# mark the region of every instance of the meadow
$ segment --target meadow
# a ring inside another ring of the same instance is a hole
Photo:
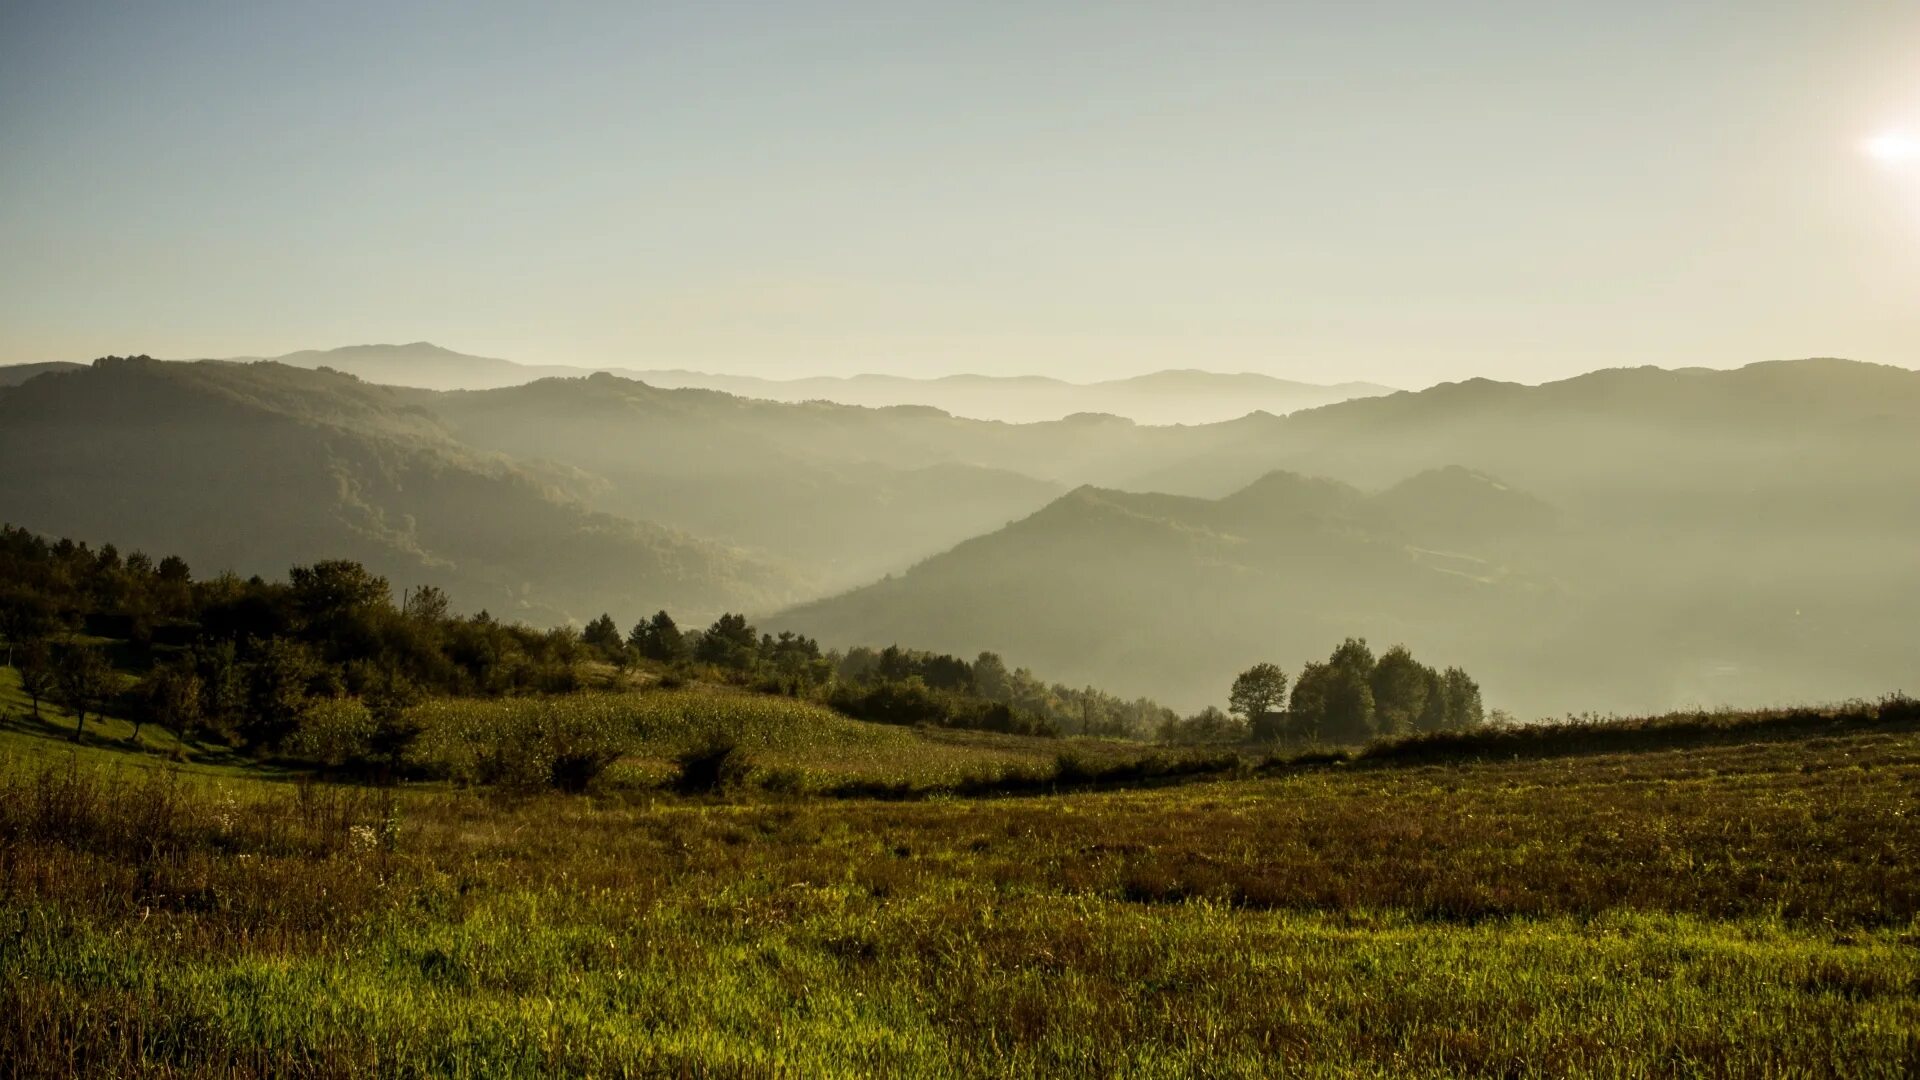
[[[1920,1062],[1920,722],[1911,708],[1867,706],[1837,715],[1579,728],[1562,752],[1439,748],[1262,764],[1158,787],[990,798],[862,799],[752,785],[719,796],[685,797],[635,776],[574,796],[438,784],[392,788],[163,767],[127,768],[109,745],[26,756],[10,734],[0,807],[0,1071],[15,1075],[806,1075],[1913,1076]],[[932,777],[1017,755],[968,743],[951,763],[930,761],[939,733],[864,726],[825,713],[820,731],[766,732],[752,750],[789,769],[867,760],[889,777]],[[700,731],[663,722],[635,767],[645,774]],[[1059,740],[1024,740],[1031,763],[1057,756]]]

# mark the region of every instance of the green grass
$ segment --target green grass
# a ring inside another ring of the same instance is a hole
[[[1051,768],[1058,754],[1070,752],[1093,762],[1110,763],[1137,759],[1152,749],[1134,741],[1090,738],[1046,739],[981,732],[885,725],[854,720],[812,702],[710,686],[675,689],[490,701],[444,699],[425,704],[413,712],[426,729],[415,757],[433,770],[463,777],[474,772],[473,755],[492,734],[523,720],[548,714],[571,725],[616,730],[628,751],[607,777],[612,786],[659,786],[671,778],[676,754],[718,735],[735,741],[747,756],[758,779],[786,773],[786,789],[820,791],[851,782],[901,786],[919,790],[951,787],[970,777]]]
[[[1707,745],[1500,760],[1338,765],[1178,787],[1014,799],[884,802],[745,796],[738,801],[683,800],[618,785],[597,796],[499,798],[478,790],[385,791],[318,785],[197,783],[110,767],[41,774],[33,762],[0,773],[0,1064],[25,1073],[294,1075],[1689,1076],[1914,1076],[1920,1060],[1920,732],[1896,723],[1794,739],[1730,737]],[[765,754],[830,763],[870,745],[882,764],[938,741],[926,732],[837,730],[838,718],[785,711],[752,719]],[[661,746],[697,733],[699,701],[672,702],[655,740]]]

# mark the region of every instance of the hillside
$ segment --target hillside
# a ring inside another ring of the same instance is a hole
[[[1490,702],[1526,716],[1870,694],[1920,681],[1920,658],[1902,645],[1902,611],[1920,598],[1920,565],[1886,539],[1885,521],[1911,509],[1908,460],[1878,462],[1823,489],[1765,472],[1723,491],[1706,480],[1732,477],[1701,458],[1678,455],[1644,467],[1651,496],[1638,506],[1590,498],[1567,507],[1472,468],[1417,472],[1370,496],[1344,483],[1276,472],[1218,500],[1081,488],[1031,517],[923,563],[905,575],[787,611],[776,622],[805,627],[830,642],[912,640],[950,651],[996,649],[1123,693],[1148,690],[1182,708],[1218,701],[1235,673],[1262,659],[1293,669],[1348,633],[1466,666],[1482,679]],[[1323,445],[1330,456],[1358,436],[1331,423],[1340,407],[1303,417],[1341,434]],[[1667,512],[1687,476],[1705,487],[1687,514]],[[1533,475],[1577,496],[1589,490],[1535,461]],[[1746,502],[1770,507],[1772,536],[1756,538]],[[1701,433],[1668,433],[1656,416],[1641,442],[1705,438]],[[1845,482],[1882,500],[1843,501]]]
[[[0,387],[15,386],[44,373],[80,370],[84,365],[65,362],[46,362],[9,365],[0,366]]]
[[[602,373],[588,378],[548,379],[513,388],[418,397],[463,443],[528,461],[554,461],[594,479],[582,496],[609,512],[661,520],[700,535],[738,543],[804,567],[825,588],[845,588],[868,581],[1031,512],[1061,492],[1060,484],[1009,468],[1021,455],[996,450],[997,428],[918,409],[874,410],[825,404],[783,405],[699,390],[666,390]],[[1043,432],[1020,432],[1031,442]]]
[[[1527,609],[1548,586],[1471,557],[1418,550],[1390,517],[1390,506],[1339,483],[1276,473],[1224,500],[1136,494],[1085,486],[997,533],[970,541],[899,576],[841,596],[796,607],[775,620],[780,625],[805,626],[829,642],[912,640],[951,650],[1001,649],[1074,680],[1110,685],[1124,695],[1150,687],[1177,706],[1194,707],[1220,700],[1234,674],[1259,660],[1276,659],[1292,669],[1350,633],[1406,643],[1420,653],[1467,665],[1488,684],[1490,701],[1507,703],[1514,688],[1490,643],[1460,629]]]
[[[113,536],[126,546],[181,554],[197,565],[273,575],[296,563],[337,556],[358,559],[399,586],[431,582],[447,588],[462,607],[545,620],[672,604],[694,612],[773,602],[795,595],[795,579],[770,565],[663,528],[589,510],[559,493],[554,477],[471,449],[453,440],[437,419],[382,389],[343,375],[272,365],[111,360],[0,392],[0,518],[50,534]]]

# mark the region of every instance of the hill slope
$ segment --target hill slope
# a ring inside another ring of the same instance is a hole
[[[1910,648],[1910,612],[1920,594],[1920,372],[1817,359],[1723,371],[1613,370],[1535,387],[1477,381],[1200,429],[1186,446],[1162,445],[1180,459],[1136,473],[1123,487],[1227,494],[1216,500],[1081,492],[1022,524],[956,549],[898,579],[790,612],[786,619],[833,639],[912,640],[951,650],[995,648],[1125,692],[1153,680],[1155,693],[1185,705],[1220,700],[1233,672],[1258,659],[1296,667],[1348,632],[1411,645],[1418,654],[1467,666],[1486,682],[1489,701],[1531,715],[1590,709],[1645,712],[1683,705],[1834,699],[1920,684],[1920,656]],[[1272,477],[1235,490],[1276,467],[1386,490],[1372,497]],[[1274,531],[1292,513],[1315,522],[1307,533]],[[1320,548],[1291,550],[1279,538],[1314,538]]]
[[[44,373],[80,370],[84,365],[65,362],[43,362],[0,366],[0,387],[15,386]]]
[[[1154,692],[1188,707],[1220,701],[1234,673],[1261,659],[1281,659],[1292,668],[1350,633],[1406,643],[1438,662],[1505,668],[1493,640],[1462,627],[1496,626],[1539,605],[1551,584],[1476,556],[1423,550],[1393,516],[1394,505],[1338,483],[1276,473],[1232,496],[1217,500],[1082,488],[997,533],[970,541],[894,579],[788,611],[775,621],[818,634],[825,641],[914,641],[965,654],[988,648],[1123,694]]]
[[[547,476],[462,446],[430,414],[349,376],[270,364],[172,363],[134,359],[100,361],[91,368],[0,391],[0,517],[45,533],[112,538],[121,545],[181,554],[198,566],[277,575],[292,564],[333,557],[358,558],[399,586],[431,582],[448,588],[463,607],[547,619],[671,604],[699,613],[793,597],[795,581],[766,564],[665,529],[591,511],[559,494]]]
[[[804,566],[828,588],[844,588],[870,580],[1032,511],[1060,493],[1060,484],[1003,467],[1014,453],[973,453],[968,443],[986,443],[990,427],[927,410],[872,410],[826,404],[788,405],[749,400],[709,391],[660,389],[604,373],[581,379],[545,379],[524,386],[418,397],[464,443],[520,458],[555,462],[593,477],[583,496],[607,511],[662,520],[689,531],[750,546]]]

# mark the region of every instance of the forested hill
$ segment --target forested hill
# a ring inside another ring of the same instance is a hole
[[[790,572],[666,528],[591,511],[560,493],[554,472],[541,472],[461,445],[432,414],[347,375],[275,365],[181,364],[139,359],[106,359],[87,369],[37,378],[0,392],[0,508],[8,519],[43,532],[116,536],[131,545],[180,553],[198,564],[250,573],[277,574],[293,563],[336,557],[355,558],[399,585],[430,580],[448,587],[464,606],[538,618],[586,617],[605,608],[670,604],[696,612],[778,603],[802,588]]]

